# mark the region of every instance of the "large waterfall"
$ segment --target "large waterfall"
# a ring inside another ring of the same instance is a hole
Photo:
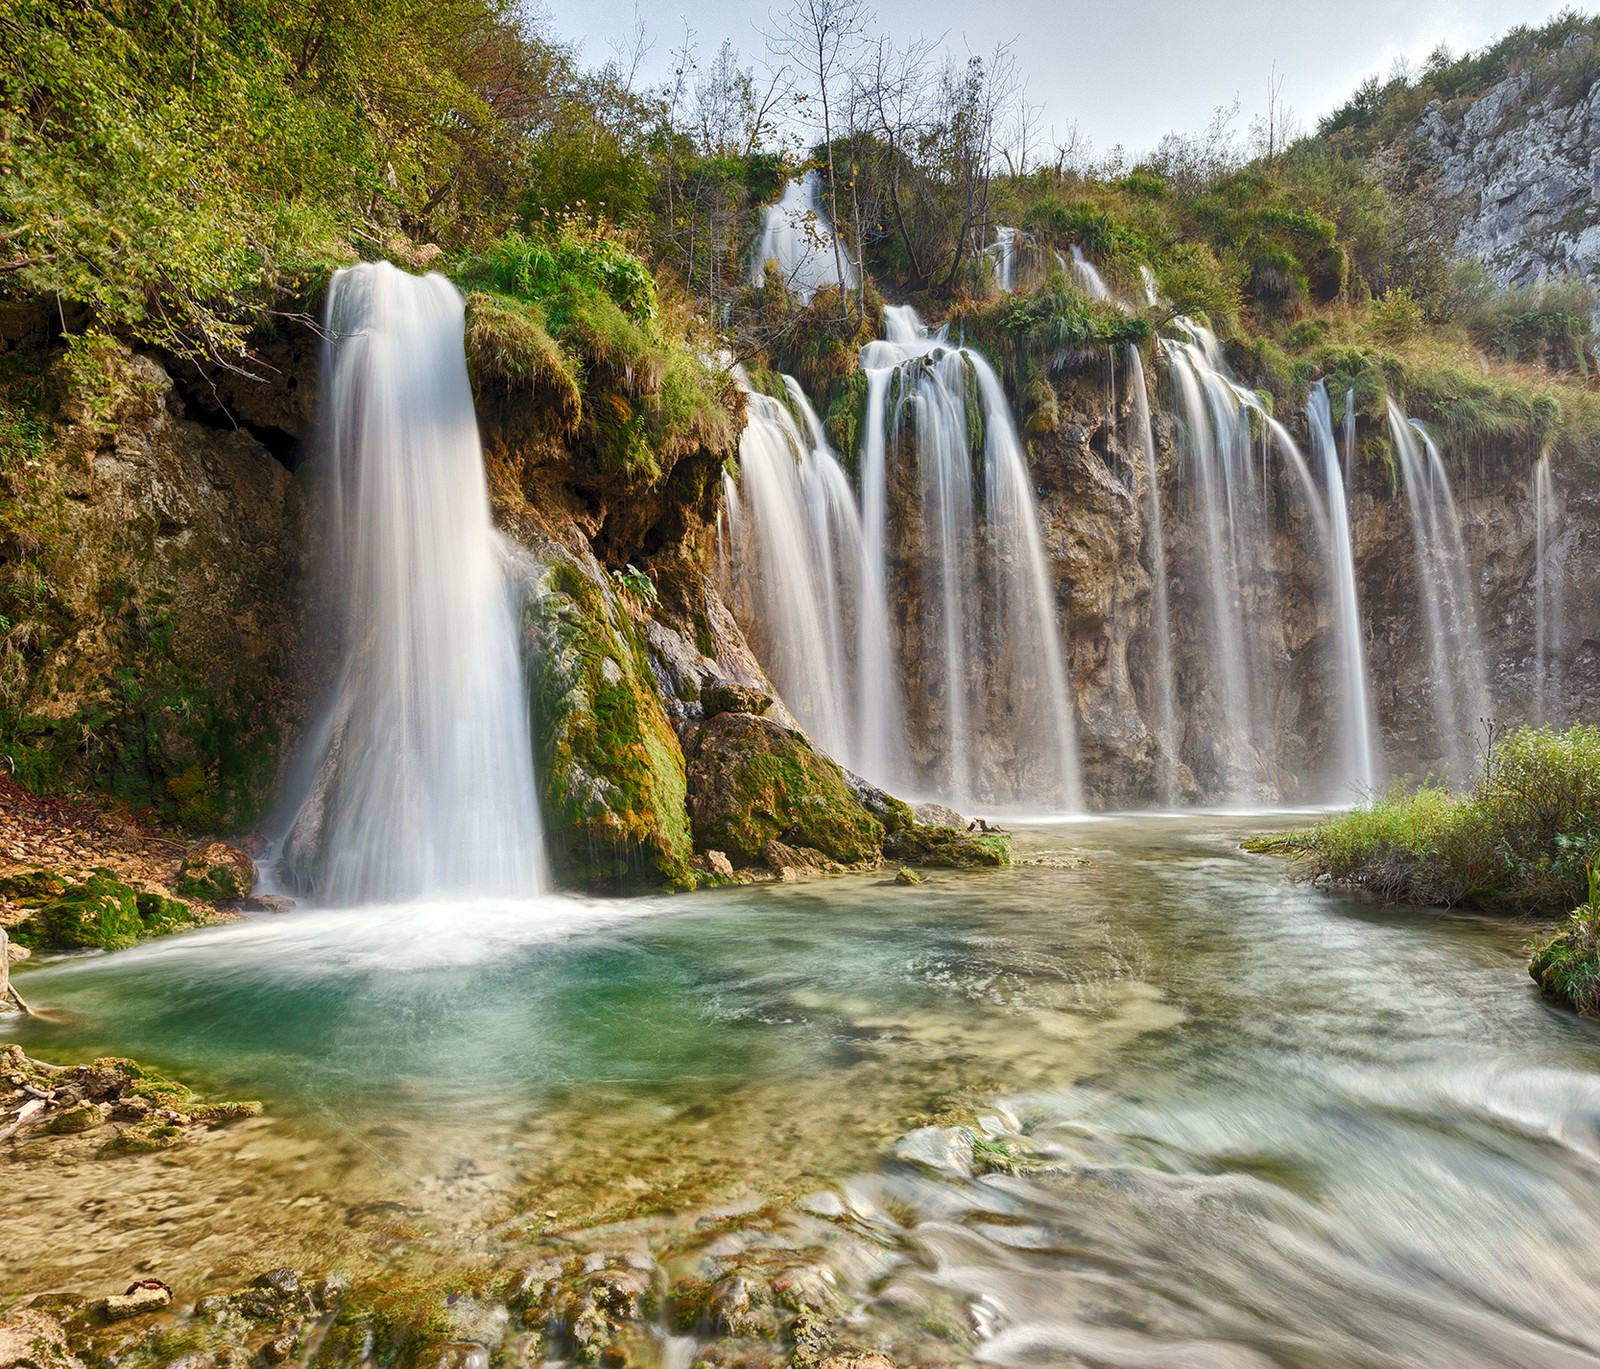
[[[1314,386],[1307,412],[1320,481],[1286,428],[1270,414],[1258,395],[1233,379],[1211,332],[1180,317],[1181,339],[1166,344],[1178,432],[1184,520],[1192,532],[1176,571],[1199,585],[1204,626],[1191,645],[1190,714],[1200,722],[1184,758],[1218,796],[1249,803],[1295,791],[1303,798],[1345,801],[1371,790],[1380,771],[1367,677],[1345,490],[1325,390]],[[1302,563],[1311,553],[1310,613],[1329,626],[1320,652],[1307,652],[1285,637],[1285,602],[1292,562]],[[1291,722],[1277,716],[1274,705],[1289,671],[1319,680],[1325,715]],[[1321,753],[1320,774],[1310,771],[1313,749]],[[1312,727],[1322,744],[1310,747]]]
[[[320,901],[337,904],[443,895],[525,895],[542,887],[541,841],[532,770],[527,698],[519,655],[516,612],[502,544],[493,526],[463,346],[463,300],[443,276],[412,277],[384,263],[336,272],[329,293],[323,458],[326,466],[325,577],[335,614],[337,674],[330,703],[317,731],[305,797],[285,846],[285,865],[295,883]]]
[[[1047,564],[1026,460],[1000,382],[984,358],[923,327],[912,309],[886,310],[886,338],[862,348],[867,391],[859,454],[859,502],[798,386],[787,381],[787,403],[752,395],[750,424],[741,447],[741,481],[728,484],[730,535],[725,569],[775,681],[798,718],[848,766],[893,789],[956,803],[1076,810],[1082,802],[1075,733],[1054,585]]]

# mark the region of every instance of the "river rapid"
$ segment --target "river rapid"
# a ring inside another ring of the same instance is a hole
[[[670,1269],[751,1228],[824,1266],[855,1334],[903,1362],[1152,1366],[1600,1365],[1600,1030],[1544,1004],[1521,967],[1527,924],[1377,904],[1292,883],[1282,863],[1242,853],[1237,842],[1283,815],[1102,818],[1020,827],[1013,869],[935,873],[910,888],[877,873],[633,901],[544,900],[294,912],[186,935],[121,953],[35,964],[17,980],[43,1016],[4,1033],[47,1061],[130,1054],[206,1090],[265,1101],[267,1114],[163,1155],[96,1159],[92,1136],[16,1143],[5,1158],[4,1296],[106,1292],[151,1273],[190,1298],[284,1262],[385,1277],[419,1269],[515,1264],[537,1252],[628,1244]]]

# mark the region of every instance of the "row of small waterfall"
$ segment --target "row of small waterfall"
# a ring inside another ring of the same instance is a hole
[[[860,357],[867,384],[858,495],[797,381],[785,377],[783,398],[752,393],[738,479],[725,477],[723,564],[741,619],[785,700],[820,745],[849,768],[892,790],[963,804],[1038,805],[1071,812],[1083,803],[1072,706],[1058,625],[1059,609],[1045,554],[1027,464],[1000,380],[982,356],[923,326],[912,309],[886,309],[887,338],[867,344]],[[981,420],[974,424],[970,396],[975,394]]]
[[[753,395],[737,478],[727,478],[720,560],[740,618],[786,701],[823,747],[868,779],[903,792],[965,805],[1073,810],[1082,803],[1075,698],[1066,668],[1067,594],[1046,557],[1032,480],[1001,383],[986,360],[901,308],[886,310],[885,338],[861,350],[868,393],[858,452],[833,452],[809,400],[791,377],[780,395]],[[1232,377],[1215,336],[1195,321],[1178,316],[1156,344],[1159,374],[1152,393],[1138,348],[1108,358],[1108,406],[1125,396],[1130,491],[1139,499],[1151,589],[1150,624],[1134,686],[1159,759],[1151,802],[1348,802],[1381,788],[1390,777],[1367,649],[1372,630],[1357,577],[1356,396],[1313,384],[1305,411],[1305,450],[1257,394]],[[1494,711],[1472,567],[1446,459],[1427,430],[1390,400],[1387,423],[1415,560],[1405,568],[1427,669],[1413,687],[1431,722],[1412,750],[1426,771],[1462,784],[1473,776],[1480,725]],[[1555,712],[1559,576],[1551,574],[1555,495],[1547,459],[1532,477],[1537,527],[1535,713]],[[821,221],[797,228],[770,261],[789,279],[831,281],[835,238]],[[1011,290],[1034,249],[1018,230],[1001,228],[989,253],[999,288]],[[1093,265],[1075,248],[1071,261],[1049,254],[1090,296],[1116,303]],[[820,220],[813,188],[799,188],[790,211]],[[1163,470],[1155,416],[1170,428],[1175,469]]]

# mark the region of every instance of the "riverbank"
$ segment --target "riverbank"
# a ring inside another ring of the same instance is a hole
[[[1248,851],[1288,857],[1300,878],[1312,883],[1364,889],[1389,902],[1479,909],[1489,913],[1546,920],[1571,912],[1566,924],[1533,940],[1529,973],[1551,999],[1589,1015],[1600,1014],[1600,885],[1600,727],[1579,725],[1564,730],[1524,727],[1507,734],[1491,730],[1476,781],[1455,791],[1438,782],[1399,787],[1304,830],[1247,840]]]

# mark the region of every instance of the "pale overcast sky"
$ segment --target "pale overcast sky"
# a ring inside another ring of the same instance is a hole
[[[1277,0],[1007,0],[1001,4],[967,0],[875,0],[878,27],[898,36],[942,36],[956,54],[989,51],[996,41],[1014,39],[1032,102],[1044,104],[1044,123],[1063,136],[1074,122],[1100,154],[1119,143],[1135,154],[1148,150],[1166,131],[1196,132],[1209,122],[1216,107],[1240,102],[1239,130],[1265,108],[1268,74],[1274,65],[1282,79],[1281,98],[1307,126],[1338,105],[1369,75],[1385,75],[1398,57],[1421,62],[1441,41],[1457,52],[1478,48],[1515,24],[1538,25],[1566,7],[1555,0]],[[644,71],[646,80],[664,80],[687,22],[703,62],[726,37],[751,59],[765,51],[759,32],[774,5],[757,0],[640,0],[638,7],[653,43]],[[634,0],[542,0],[556,36],[578,44],[586,63],[599,64],[634,33]]]

